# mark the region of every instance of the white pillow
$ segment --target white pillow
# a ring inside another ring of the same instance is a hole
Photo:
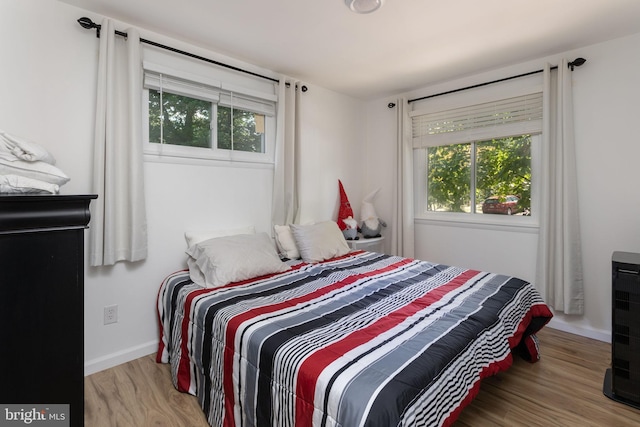
[[[304,261],[310,263],[318,262],[336,257],[343,256],[351,251],[342,233],[337,224],[333,221],[327,221],[311,225],[290,225],[297,247]]]
[[[39,144],[14,135],[12,135],[0,130],[0,153],[9,153],[14,157],[13,159],[4,157],[8,160],[20,159],[31,162],[38,161],[43,161],[49,164],[54,165],[56,161],[52,154]]]
[[[8,161],[0,157],[0,175],[19,175],[28,178],[34,179],[61,186],[67,183],[71,179],[57,167],[42,161],[38,161],[30,162],[22,160]]]
[[[42,193],[59,194],[59,187],[58,185],[18,175],[0,175],[0,193]]]
[[[283,256],[290,259],[300,259],[300,253],[298,249],[290,227],[286,225],[282,226],[278,225],[274,225],[276,246],[277,245],[279,253]]]
[[[266,232],[254,234],[244,234],[214,238],[196,244],[188,248],[186,252],[192,257],[204,277],[206,287],[210,288],[223,286],[230,283],[249,279],[264,275],[286,271],[292,268],[280,260],[272,241]]]
[[[203,272],[197,264],[195,259],[189,256],[187,260],[187,264],[189,269],[189,275],[191,280],[196,284],[202,287],[207,287],[205,278]]]
[[[187,243],[187,247],[190,247],[200,242],[214,238],[234,235],[245,234],[255,234],[255,226],[246,226],[244,227],[235,228],[229,229],[224,229],[205,231],[189,231],[185,232],[185,239]]]

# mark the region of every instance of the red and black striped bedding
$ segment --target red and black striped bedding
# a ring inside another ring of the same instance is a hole
[[[291,271],[207,290],[191,283],[187,271],[172,274],[162,284],[158,299],[161,336],[157,361],[170,364],[174,384],[179,390],[197,395],[211,426],[248,426],[434,426],[451,424],[478,391],[480,379],[506,369],[511,363],[511,350],[525,337],[537,331],[553,316],[532,285],[517,278],[362,251],[317,264],[297,263]]]

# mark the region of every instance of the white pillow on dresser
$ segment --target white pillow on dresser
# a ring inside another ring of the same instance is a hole
[[[67,183],[70,179],[67,175],[58,168],[48,163],[41,161],[36,161],[32,162],[21,160],[8,161],[0,157],[0,175],[17,175],[61,186]]]

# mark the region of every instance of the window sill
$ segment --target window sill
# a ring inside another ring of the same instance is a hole
[[[504,231],[537,234],[539,229],[539,225],[537,221],[530,217],[499,215],[491,215],[491,218],[487,215],[457,214],[459,213],[436,213],[434,214],[424,214],[415,216],[415,223],[419,224],[443,226],[461,228],[461,227],[488,230]]]
[[[144,161],[150,162],[184,164],[205,165],[215,165],[243,167],[273,168],[274,162],[269,158],[269,154],[259,154],[255,155],[251,153],[224,151],[222,155],[216,155],[211,149],[177,147],[166,145],[158,146],[149,144],[143,151],[144,157]]]
[[[185,156],[180,156],[151,153],[144,153],[144,162],[162,163],[188,165],[211,166],[230,167],[228,166],[237,167],[264,169],[272,169],[275,165],[271,162],[255,162],[243,160],[232,159],[200,158]]]

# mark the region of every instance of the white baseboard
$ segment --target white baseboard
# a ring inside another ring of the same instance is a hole
[[[84,375],[87,376],[100,371],[143,357],[156,352],[158,347],[158,340],[157,340],[117,352],[85,362],[84,369]]]
[[[557,317],[553,317],[547,325],[547,326],[551,328],[597,340],[611,343],[611,331],[606,331],[598,330],[570,323]]]

